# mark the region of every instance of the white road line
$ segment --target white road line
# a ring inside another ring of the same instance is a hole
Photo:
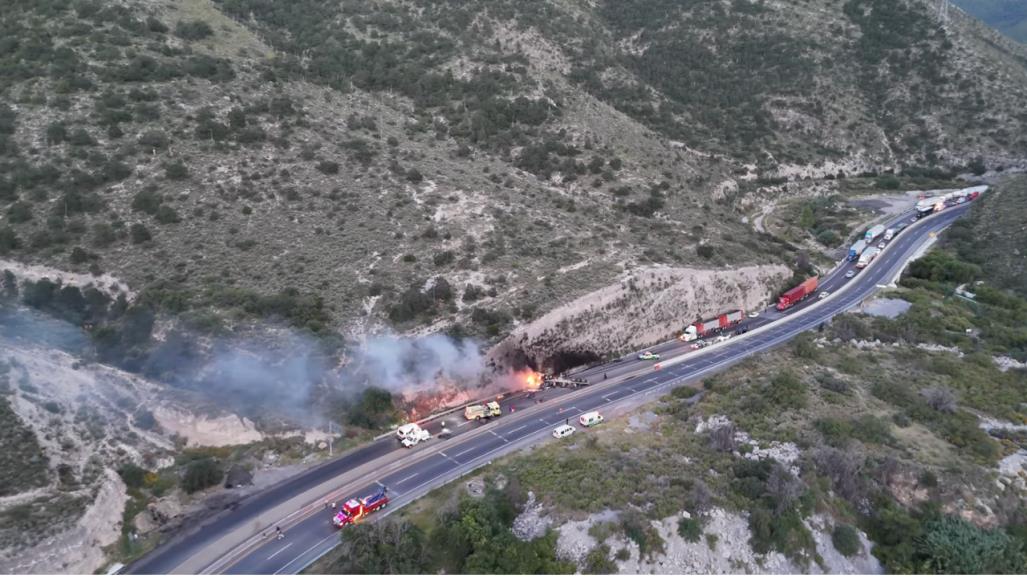
[[[512,430],[507,434],[510,434],[515,433],[527,427],[527,425],[524,425],[522,426]]]
[[[478,448],[479,447],[473,446],[469,448],[454,455],[454,457],[459,457]]]
[[[453,458],[440,451],[439,450],[439,454],[443,456],[445,458],[459,465],[463,465],[457,461]]]
[[[273,558],[288,548],[294,543],[291,542],[289,543],[288,543],[280,549],[275,552],[268,557],[267,556],[267,560],[269,560]]]
[[[472,421],[466,420],[465,421],[455,426],[459,427],[463,427],[467,425],[471,424]]]
[[[326,541],[333,539],[338,539],[338,534],[333,534],[327,537],[326,537],[297,556],[292,559],[273,574],[280,574],[288,567],[311,551],[320,546]]]
[[[490,433],[494,436],[504,441],[505,442],[509,442],[506,438],[501,435],[498,434],[491,430],[488,432]]]
[[[397,480],[397,484],[401,484],[406,482],[417,476],[420,473],[414,473],[398,481]]]

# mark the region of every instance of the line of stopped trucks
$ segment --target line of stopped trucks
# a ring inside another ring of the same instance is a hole
[[[876,225],[868,229],[862,238],[849,249],[847,261],[856,262],[855,269],[848,270],[844,276],[850,279],[879,255],[884,248],[909,225],[926,216],[974,200],[989,188],[983,185],[958,190],[939,196],[918,200],[916,212],[909,222],[901,222],[888,229],[883,225]],[[689,347],[694,350],[728,339],[734,335],[746,332],[746,328],[735,328],[747,318],[759,317],[759,312],[746,313],[740,309],[724,313],[709,319],[693,323],[684,328],[678,337],[680,341],[694,343]],[[387,507],[389,500],[386,487],[382,487],[368,497],[348,499],[337,512],[333,510],[332,524],[339,528],[359,522],[371,513]],[[781,294],[775,307],[780,312],[786,311],[817,293],[820,277],[813,276]],[[502,408],[497,400],[465,406],[463,416],[468,421],[488,420],[502,416]],[[408,423],[399,427],[396,432],[402,446],[409,448],[432,438],[432,434],[417,423]],[[539,391],[556,387],[575,388],[591,384],[588,380],[543,374]],[[603,423],[604,418],[597,410],[580,415],[577,420],[582,427],[587,428]],[[552,430],[553,438],[560,439],[572,435],[577,429],[566,422]],[[637,358],[644,361],[661,361],[661,355],[650,351],[638,353]],[[449,435],[443,420],[440,436]],[[829,293],[822,290],[817,298],[827,297]]]
[[[989,188],[985,184],[958,190],[930,198],[921,198],[916,205],[915,215],[908,221],[898,222],[888,229],[883,225],[875,225],[868,229],[860,240],[849,249],[847,261],[856,263],[854,268],[845,272],[844,277],[849,280],[874,260],[889,243],[911,224],[921,218],[976,199]],[[748,328],[738,326],[748,318],[759,317],[758,311],[747,313],[739,308],[708,319],[691,323],[680,332],[678,339],[683,342],[691,342],[690,349],[695,350],[729,339],[733,336],[747,332]],[[813,276],[779,295],[775,308],[780,312],[786,311],[817,294],[819,299],[830,295],[826,290],[818,292],[820,276]],[[464,409],[464,416],[469,422],[502,416],[502,409],[497,401],[468,405]],[[431,438],[430,433],[413,422],[398,428],[397,434],[404,447],[412,447]],[[572,388],[590,385],[589,380],[544,374],[542,378],[540,390],[557,387]],[[637,355],[637,359],[643,361],[661,361],[661,354],[645,350]],[[443,424],[442,435],[448,433]]]

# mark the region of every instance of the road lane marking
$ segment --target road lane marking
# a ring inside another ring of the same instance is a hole
[[[465,421],[455,426],[458,427],[462,427],[471,424],[472,421],[466,420]]]
[[[461,465],[461,463],[460,463],[451,457],[447,455],[441,451],[437,452],[445,458],[459,465]]]
[[[275,552],[268,557],[267,556],[267,560],[270,560],[288,548],[294,543],[290,542],[284,546],[280,549]]]
[[[507,433],[509,435],[517,432],[527,427],[527,425],[524,425],[522,426],[512,430]]]
[[[455,457],[459,457],[478,448],[479,447],[473,446],[458,453],[453,456]]]
[[[494,436],[504,441],[505,442],[509,442],[505,437],[491,430],[487,431],[490,433]]]
[[[325,542],[332,539],[339,539],[336,533],[324,538],[317,543],[306,550],[299,555],[293,558],[274,573],[276,575],[280,574],[288,567],[311,551],[320,546]]]
[[[401,484],[406,482],[412,479],[417,476],[418,476],[419,473],[414,473],[398,481],[397,480],[397,484]]]

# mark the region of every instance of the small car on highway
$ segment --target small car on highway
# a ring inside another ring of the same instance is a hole
[[[888,244],[884,241],[883,241],[878,244],[878,248],[883,250],[886,246]]]
[[[638,355],[638,360],[660,360],[661,358],[660,354],[653,353],[649,351],[646,351]]]
[[[853,278],[856,274],[856,270],[850,270],[845,273],[845,278],[849,279]]]
[[[756,318],[758,317],[760,313],[757,311],[750,311],[747,316],[750,318]]]
[[[831,293],[827,291],[822,291],[824,292],[820,292],[817,298],[820,299],[822,299],[828,297]]]
[[[701,340],[692,344],[690,347],[693,350],[697,350],[705,347],[709,345],[710,343],[711,342]]]
[[[563,438],[569,436],[575,432],[575,427],[565,424],[557,427],[553,430],[552,435],[553,437],[558,439]]]

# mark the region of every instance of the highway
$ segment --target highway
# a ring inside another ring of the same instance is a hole
[[[388,487],[392,502],[389,509],[375,515],[381,518],[430,491],[512,451],[547,439],[555,425],[575,422],[580,414],[591,410],[622,411],[663,394],[683,383],[701,379],[755,354],[769,350],[855,306],[881,286],[890,283],[922,245],[968,210],[969,202],[924,219],[897,236],[871,265],[850,279],[845,278],[853,263],[842,263],[822,279],[820,291],[832,293],[829,298],[811,298],[782,313],[770,308],[740,325],[748,333],[697,351],[690,350],[689,344],[673,340],[649,349],[662,355],[658,368],[650,361],[639,361],[634,354],[572,375],[595,384],[575,390],[549,390],[532,398],[520,393],[502,399],[504,415],[488,423],[467,423],[460,414],[446,419],[450,438],[431,440],[411,450],[401,449],[395,438],[387,437],[348,453],[252,497],[172,541],[128,567],[131,573],[197,573],[270,574],[298,572],[338,544],[337,530],[330,525],[331,512],[324,508],[324,499],[337,500],[370,494],[381,485]],[[425,425],[434,433],[441,431],[442,423],[438,419]],[[274,539],[274,526],[283,528],[284,538]],[[889,221],[888,225],[911,218],[908,213]]]

